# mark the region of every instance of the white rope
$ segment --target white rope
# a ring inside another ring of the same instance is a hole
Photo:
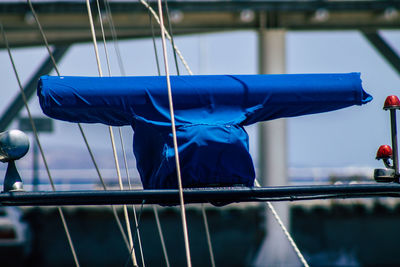
[[[158,210],[154,204],[153,206],[153,211],[155,218],[162,248],[166,265],[168,267],[170,266],[168,254],[166,246],[159,216]],[[160,66],[158,58],[157,48],[155,40],[154,28],[153,25],[151,12],[148,9],[152,35],[152,39],[155,57],[158,75],[161,76]]]
[[[37,15],[31,2],[31,0],[27,0],[29,6],[36,22],[49,55],[52,61],[55,71],[59,77],[61,75],[54,58],[49,45],[47,38],[44,33],[43,29]],[[107,190],[105,183],[103,179],[96,161],[87,139],[84,131],[80,123],[78,123],[78,126],[87,148],[92,161],[94,165],[99,178],[104,189]],[[112,209],[113,215],[116,221],[125,243],[129,251],[129,246],[127,238],[119,218],[115,206],[110,206]],[[65,223],[65,219],[61,209],[59,209],[60,215],[64,225]],[[70,236],[68,239],[71,240]]]
[[[180,168],[178,148],[175,122],[173,105],[171,85],[169,72],[167,51],[166,47],[165,34],[165,30],[164,26],[163,19],[162,5],[161,0],[158,0],[158,6],[159,12],[161,33],[163,52],[164,63],[168,93],[169,109],[170,110],[171,124],[175,157],[178,185],[180,202],[183,231],[185,247],[187,266],[192,267],[191,260],[188,232],[187,227],[186,216],[184,202],[183,194],[181,173]]]
[[[213,250],[210,234],[208,223],[208,221],[205,209],[205,205],[201,203],[203,221],[205,228],[206,233],[207,241],[210,257],[211,262],[211,266],[214,267],[216,266],[215,263],[214,255]]]
[[[40,22],[35,10],[31,2],[31,0],[27,0],[28,4],[36,22],[43,40],[46,48],[51,59],[55,70],[58,76],[61,75],[56,62],[54,58],[51,50],[46,36]],[[107,190],[107,188],[103,178],[101,174],[93,153],[86,137],[86,135],[80,123],[78,123],[78,127],[83,138],[94,166],[104,190]],[[117,225],[120,231],[124,241],[129,251],[130,251],[129,243],[120,220],[117,213],[115,206],[111,205],[110,208],[112,209],[113,215],[117,223]]]
[[[174,39],[170,17],[168,5],[168,0],[164,0],[165,8],[166,17],[168,25],[169,32],[171,36],[171,43],[172,47],[176,46],[175,45]],[[174,62],[175,64],[177,75],[180,76],[179,66],[177,58],[177,53],[175,49],[173,47]]]
[[[160,239],[162,246],[162,248],[166,264],[167,267],[170,267],[169,258],[168,260],[168,255],[162,230],[161,225],[159,218],[157,209],[155,205],[151,205],[153,206],[153,211],[155,218]]]
[[[45,35],[42,27],[40,23],[36,13],[31,2],[31,0],[27,0],[29,6],[36,22],[37,24],[43,40],[45,44],[46,48],[51,59],[55,70],[59,77],[60,75],[60,73],[57,66],[56,62],[50,49],[50,47],[47,39]]]
[[[140,256],[141,256],[142,266],[145,267],[145,264],[143,251],[141,238],[139,230],[139,225],[137,217],[136,210],[134,205],[132,205],[132,207],[134,215],[134,221],[135,225],[136,233],[138,240]]]
[[[98,69],[98,73],[100,77],[104,77],[103,76],[101,65],[101,61],[100,61],[98,49],[96,36],[95,32],[93,19],[89,0],[86,0],[86,4],[88,13],[90,26],[92,38],[92,42],[94,46],[94,50]]]
[[[284,233],[295,252],[297,256],[302,263],[305,267],[309,267],[309,265],[302,254],[298,248],[298,247],[291,235],[283,223],[280,217],[273,206],[271,202],[266,202],[267,206],[270,210]],[[261,187],[259,182],[257,181],[259,180],[255,180],[255,186],[257,187]]]
[[[202,205],[202,213],[203,221],[206,233],[207,242],[210,256],[211,263],[213,267],[215,266],[215,262],[210,233],[209,229],[207,216],[206,214],[204,205]],[[169,35],[165,28],[164,29],[165,31],[170,40],[174,50],[175,62],[177,70],[177,73],[179,73],[178,64],[177,66],[176,58],[176,54],[179,54],[181,59],[184,64],[185,67],[188,71],[190,75],[193,75],[189,67],[184,60],[179,50],[176,46],[173,39],[172,34],[170,37]],[[160,25],[160,21],[155,13],[151,8],[146,2],[144,2],[145,6],[149,9],[149,11],[156,19]],[[155,54],[157,66],[159,76],[160,74],[160,70],[159,66],[157,53],[156,53]],[[152,26],[153,44],[154,48],[156,52],[156,46],[154,38],[154,33],[153,28]],[[162,243],[164,239],[160,236]],[[157,209],[154,209],[154,212],[157,213]],[[159,227],[159,232],[162,236],[162,232],[160,232],[160,228]],[[159,219],[157,215],[156,220]],[[165,244],[162,248],[164,249]],[[166,6],[167,8],[167,2],[166,4],[165,2]],[[167,261],[167,265],[169,264]]]
[[[138,228],[140,221],[143,210],[144,204],[145,202],[144,199],[141,205],[140,212],[137,220],[135,220],[135,223]],[[130,256],[129,256],[127,261],[126,262],[124,266],[128,266],[127,265],[129,261]],[[133,246],[132,249],[130,252],[131,255],[134,251],[133,250]],[[137,235],[135,234],[134,239],[134,243]],[[144,260],[143,262],[143,267],[144,265]]]
[[[94,155],[90,147],[87,139],[82,127],[80,123],[78,123],[79,129],[81,133],[87,148],[90,156],[94,165],[99,178],[103,188],[106,192],[107,188],[107,187],[98,167],[97,163],[95,160]],[[130,245],[127,237],[122,225],[121,221],[119,217],[115,206],[111,205],[110,207],[111,207],[113,214],[115,220],[120,231],[124,241],[128,249],[129,252],[130,250]]]
[[[95,53],[98,70],[99,76],[102,77],[103,75],[99,55],[97,43],[94,26],[92,14],[89,0],[86,0],[86,4],[89,18],[90,25],[92,37]],[[120,189],[123,190],[122,178],[121,176],[118,158],[116,150],[114,134],[111,126],[108,127],[111,141],[114,158]],[[131,253],[133,265],[137,267],[137,262],[133,246],[133,240],[131,230],[129,216],[126,204],[123,207],[124,214],[129,240],[130,245],[133,253]]]
[[[0,22],[1,33],[7,48],[8,53],[18,84],[20,91],[29,119],[34,135],[36,141],[48,176],[52,190],[56,191],[55,185],[51,175],[49,167],[42,147],[39,138],[35,124],[32,117],[26,96],[24,92],[22,84],[19,77],[18,72],[15,65],[7,37],[3,27],[2,23]],[[64,230],[66,234],[71,251],[72,252],[75,264],[78,267],[80,266],[71,236],[61,207],[57,207],[62,223]]]
[[[104,180],[102,176],[96,161],[94,157],[94,155],[90,147],[87,139],[82,127],[80,123],[78,123],[78,126],[83,138],[87,148],[92,161],[94,165],[100,181],[104,191],[108,190]],[[113,215],[124,241],[129,252],[131,247],[128,240],[127,236],[124,230],[116,208],[114,205],[110,205]]]
[[[77,256],[75,248],[70,234],[69,231],[66,220],[64,216],[64,214],[61,208],[62,207],[57,207],[57,209],[59,213],[63,226],[65,230],[68,241],[71,251],[73,255],[74,261],[76,266],[79,267],[80,265]]]
[[[109,56],[106,41],[102,18],[99,2],[100,1],[96,0],[99,19],[102,35],[104,48],[106,59],[108,74],[111,78],[112,74],[111,73],[111,68],[109,60]],[[140,233],[137,218],[136,210],[134,205],[132,205],[133,212],[136,232],[138,239],[139,249],[143,267],[145,267],[145,263],[144,258],[142,245]],[[119,134],[121,145],[121,146],[123,153],[124,162],[128,184],[130,191],[132,188],[130,178],[129,171],[124,143],[122,134],[121,127],[118,127]],[[130,227],[127,226],[130,239],[130,244],[132,248],[134,246],[131,232]],[[125,206],[124,208],[124,215],[125,213]],[[109,14],[111,15],[111,10]],[[126,214],[127,212],[127,207],[126,209]]]
[[[143,267],[145,267],[145,264],[143,251],[141,238],[139,228],[137,217],[136,209],[134,205],[132,205],[132,210],[133,210],[136,233],[138,238],[139,249]],[[132,190],[132,186],[131,184],[128,166],[125,148],[122,133],[120,126],[119,129],[119,133],[120,137],[121,145],[123,152],[124,161],[126,173],[129,189]]]
[[[102,18],[99,2],[100,1],[96,0],[97,8],[99,19],[100,26],[102,35],[103,44],[106,60],[106,64],[108,71],[108,76],[112,77],[111,70],[109,59],[108,51],[106,42],[105,35]]]
[[[119,66],[121,73],[122,76],[125,76],[125,69],[123,63],[121,54],[117,37],[117,35],[110,6],[108,0],[104,0],[107,15],[113,41],[116,55],[117,55],[117,58]]]
[[[176,45],[172,43],[172,39],[170,35],[164,26],[164,24],[163,22],[159,17],[154,10],[148,3],[143,0],[140,0],[140,4],[141,2],[151,13],[157,22],[160,26],[162,31],[168,39],[176,52],[182,63],[190,75],[193,75],[193,73],[187,63],[182,54]],[[162,12],[161,14],[160,12],[160,18],[161,16]]]
[[[143,267],[145,267],[145,264],[143,251],[141,238],[140,234],[139,227],[138,223],[136,210],[134,205],[132,205],[133,212],[136,232],[138,239],[139,249]],[[127,179],[130,191],[131,189],[132,191],[132,187],[130,179],[129,171],[128,167],[126,154],[124,144],[121,128],[119,128],[119,132],[121,144],[123,152],[125,168],[126,172]]]

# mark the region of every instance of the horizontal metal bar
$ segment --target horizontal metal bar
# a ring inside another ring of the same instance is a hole
[[[360,184],[358,185],[287,186],[281,187],[272,187],[250,188],[246,187],[212,188],[200,188],[184,189],[184,197],[185,203],[211,203],[217,205],[223,205],[236,202],[290,201],[294,201],[314,199],[347,198],[388,197],[400,197],[400,185],[396,184]],[[178,190],[172,189],[166,189],[164,190],[126,190],[118,191],[114,190],[104,191],[70,191],[48,192],[4,192],[0,194],[0,205],[26,206],[50,206],[79,205],[92,205],[147,204],[176,205],[179,203],[179,197]]]
[[[225,1],[172,1],[168,3],[171,8],[175,9],[179,9],[183,11],[202,11],[206,12],[211,11],[239,11],[245,9],[272,11],[311,11],[320,8],[335,11],[366,10],[382,10],[386,8],[396,8],[400,7],[400,2],[397,0],[353,0],[331,1],[309,1],[287,0],[260,0],[252,1],[247,0]],[[42,13],[76,13],[85,12],[87,7],[85,3],[79,2],[53,1],[55,2],[42,2],[34,3],[37,12]],[[143,5],[136,1],[128,2],[122,2],[114,1],[109,3],[113,12],[125,12],[140,11],[144,9]],[[16,13],[26,13],[28,10],[26,3],[16,2],[7,2],[0,4],[0,13],[5,13],[9,14]],[[156,1],[150,1],[150,3],[156,3]]]
[[[175,35],[192,34],[233,30],[255,30],[265,26],[269,29],[280,28],[291,30],[359,30],[400,29],[400,18],[395,11],[400,9],[400,1],[395,0],[367,1],[352,0],[344,1],[302,1],[294,0],[272,1],[268,0],[202,1],[196,1],[169,1],[169,8],[172,13],[180,14],[176,20],[171,20]],[[47,37],[49,43],[53,45],[65,45],[83,42],[91,42],[92,38],[88,29],[88,24],[86,6],[83,2],[67,1],[46,2],[33,3]],[[33,23],[27,3],[18,2],[6,3],[0,2],[0,15],[11,46],[20,47],[42,45],[43,41],[37,30],[37,25]],[[110,5],[118,39],[144,38],[152,36],[147,9],[138,1],[124,2],[111,1]],[[262,13],[267,15],[266,25],[260,25],[260,17]],[[105,33],[106,40],[112,38],[111,30],[106,26]],[[100,24],[96,18],[95,25],[100,35]],[[4,47],[4,42],[0,39],[0,48]],[[151,1],[154,7],[155,1]],[[157,28],[155,33],[159,35]],[[106,20],[107,16],[102,17]]]

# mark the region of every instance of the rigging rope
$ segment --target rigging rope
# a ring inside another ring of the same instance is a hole
[[[115,27],[111,10],[108,0],[103,0],[104,4],[105,2],[106,13],[108,17],[108,21],[110,25],[111,33],[118,62],[121,73],[122,76],[126,76],[125,71],[122,59],[118,42],[117,37],[117,35]]]
[[[212,244],[211,239],[207,217],[204,204],[201,204],[201,206],[203,222],[205,230],[207,242],[210,257],[211,265],[213,267],[215,267],[215,261]],[[176,49],[174,49],[175,45],[174,38],[170,21],[169,13],[168,8],[168,0],[165,0],[165,5],[167,16],[167,20],[171,37],[171,45],[172,45],[175,64],[177,74],[179,77],[180,73],[177,58],[177,53]]]
[[[207,242],[210,256],[211,263],[213,267],[215,266],[215,261],[212,246],[210,234],[207,217],[206,214],[204,205],[201,205],[202,213],[203,220],[206,233]],[[176,69],[177,75],[181,75],[180,74],[177,58],[176,55],[180,52],[176,46],[175,45],[174,39],[172,31],[172,27],[170,22],[168,8],[167,0],[165,0],[165,6],[167,14],[167,20],[170,32],[170,36],[171,44],[173,49],[175,65]],[[157,65],[158,75],[160,75],[160,69],[157,50],[155,39],[154,29],[151,14],[151,10],[152,9],[148,8],[150,22],[151,26],[153,45],[155,53],[156,65]],[[188,65],[186,65],[188,72],[192,75]],[[162,232],[160,227],[159,230],[160,235],[162,235]],[[163,242],[163,238],[160,237],[162,242]],[[157,212],[156,208],[153,212]],[[166,245],[163,245],[163,250],[165,246]],[[158,216],[156,216],[156,219],[158,219]],[[167,262],[167,265],[169,265],[169,262]]]
[[[144,204],[145,204],[145,200],[143,200],[141,204],[141,206],[138,217],[137,221],[136,222],[138,228],[139,226],[143,210]],[[133,242],[135,242],[137,236],[137,232],[135,232],[135,234],[133,238]],[[126,267],[128,265],[129,261],[129,256],[124,266]],[[131,255],[134,251],[132,246],[132,248],[130,252]],[[144,266],[144,262],[142,262],[143,264]]]
[[[210,259],[212,267],[215,267],[215,262],[211,239],[209,228],[208,221],[205,209],[205,207],[202,203],[201,207],[203,220],[206,236]],[[170,20],[168,6],[168,0],[164,0],[167,17],[168,28],[169,28],[171,38],[171,42],[174,58],[174,59],[177,75],[180,76],[179,65],[178,66],[177,53],[177,49],[174,49],[175,46],[174,37]],[[155,48],[155,41],[153,37],[153,44]],[[156,53],[157,61],[158,64],[158,58]],[[154,32],[153,29],[152,27],[152,32]],[[158,68],[159,70],[159,65]]]
[[[153,211],[155,218],[157,226],[158,233],[159,235],[165,261],[167,267],[170,267],[169,259],[167,250],[165,242],[160,220],[158,215],[158,210],[153,204]],[[152,17],[150,10],[148,10],[149,19],[151,28],[152,35],[152,39],[155,57],[156,64],[157,68],[158,76],[161,76],[160,64],[159,62],[155,38],[154,27]]]
[[[92,37],[95,53],[98,70],[99,76],[102,77],[103,75],[99,55],[96,37],[95,35],[94,24],[90,4],[89,0],[86,0],[86,4],[89,18],[90,25]],[[123,208],[126,226],[128,234],[130,246],[131,246],[133,253],[131,253],[133,265],[137,267],[137,262],[136,257],[134,252],[133,241],[131,230],[129,216],[126,204]],[[120,189],[123,190],[123,186],[122,181],[119,165],[116,149],[114,136],[113,131],[111,126],[108,127],[111,141],[114,158]]]
[[[109,56],[106,42],[104,29],[102,16],[101,13],[99,2],[99,0],[96,0],[96,4],[99,18],[98,16],[102,35],[102,39],[103,43],[104,51],[106,59],[106,64],[108,72],[108,76],[112,77],[110,64],[109,60]],[[97,62],[100,64],[100,61]],[[93,30],[94,32],[94,28],[93,26]],[[90,16],[91,18],[91,15]]]
[[[136,232],[135,234],[137,235],[138,239],[139,249],[143,267],[145,266],[142,244],[139,228],[138,220],[137,218],[136,209],[134,205],[132,205],[132,209],[134,214],[134,219]],[[125,167],[127,178],[128,185],[130,190],[132,190],[132,186],[131,184],[128,166],[127,161],[127,159],[124,147],[124,143],[121,130],[119,129],[120,139],[123,152]]]
[[[161,225],[159,218],[157,209],[155,205],[151,205],[153,206],[153,211],[155,218],[160,239],[162,246],[163,253],[166,264],[167,267],[170,267],[170,263],[169,262],[167,250],[165,244],[165,242]]]
[[[215,261],[212,244],[210,234],[208,223],[208,221],[204,204],[201,204],[201,208],[202,212],[203,222],[205,227],[206,233],[207,242],[210,256],[211,264],[212,267],[215,267]]]
[[[53,64],[53,68],[54,68],[58,76],[62,76],[61,75],[56,62],[54,58],[47,39],[36,12],[31,2],[31,0],[27,0],[28,4],[33,15],[40,32],[42,38],[45,44],[46,48],[51,59]],[[101,174],[93,153],[86,137],[86,135],[81,124],[78,122],[78,127],[85,144],[90,156],[92,162],[93,162],[94,166],[104,190],[107,190],[107,187]],[[112,210],[114,218],[120,231],[129,252],[130,248],[127,237],[120,220],[115,206],[111,205],[110,207]]]
[[[175,45],[174,38],[172,30],[172,28],[170,20],[170,16],[168,6],[168,1],[166,0],[164,0],[165,6],[166,15],[169,32],[171,36],[171,43],[173,50],[174,60],[177,74],[179,77],[180,73],[177,58],[177,53],[175,49],[174,50]]]
[[[149,19],[151,27],[152,37],[153,46],[155,54],[156,65],[157,67],[158,75],[161,76],[160,64],[159,62],[157,48],[155,38],[154,27],[152,18],[150,10],[148,10]]]
[[[29,119],[34,135],[37,144],[44,164],[46,169],[51,186],[53,191],[56,191],[55,185],[51,175],[49,167],[40,141],[34,121],[29,108],[27,99],[24,92],[22,84],[19,77],[11,51],[7,37],[5,31],[1,22],[0,21],[0,25],[2,36],[6,45],[7,50],[13,69],[15,75],[17,80],[20,91]],[[57,207],[62,223],[64,230],[66,234],[71,251],[72,252],[75,264],[78,267],[80,266],[77,256],[75,248],[70,234],[69,229],[62,210],[61,207]]]
[[[104,50],[105,52],[108,74],[111,78],[112,74],[111,73],[111,68],[109,60],[109,56],[106,41],[104,29],[102,16],[99,3],[99,0],[96,0],[99,19],[102,34]],[[121,127],[118,127],[119,135],[122,149],[123,153],[124,162],[129,189],[131,190],[132,189],[130,179],[127,160],[125,147],[122,134]],[[133,204],[132,207],[134,216],[135,228],[138,239],[140,255],[141,257],[143,267],[145,266],[142,245],[137,220],[135,207]],[[131,242],[131,247],[135,246],[134,245],[133,238]],[[124,207],[124,211],[125,213],[125,209]],[[131,233],[129,236],[131,237]],[[128,232],[130,231],[129,229]]]
[[[183,63],[190,74],[192,74],[189,68],[174,43],[173,39],[164,28],[163,21],[161,6],[161,1],[159,1],[159,10],[161,21],[157,18],[157,16],[150,6],[142,0],[140,1],[148,8],[155,18],[161,27],[162,37],[163,38],[164,60],[166,70],[168,90],[170,96],[170,85],[168,68],[167,63],[165,43],[165,35],[171,41],[174,49],[175,62],[178,75],[179,71],[176,60],[176,53],[178,53]],[[298,255],[304,266],[309,266],[301,254],[289,233],[283,224],[271,203],[267,202],[269,208],[278,222],[288,239]],[[175,128],[173,120],[172,96],[170,102],[171,121],[174,140],[174,148],[176,141],[176,133],[174,134]],[[98,50],[96,42],[94,41],[95,46],[96,56],[100,76],[102,76],[101,69],[99,62]],[[176,161],[178,173],[178,181],[180,181],[179,166],[179,160],[176,148]],[[110,133],[113,145],[113,150],[115,156],[116,154],[114,140],[113,135],[111,130]],[[119,165],[117,159],[115,159],[116,161],[118,177],[120,177]],[[91,22],[91,26],[94,30],[91,14],[89,15]],[[188,257],[188,251],[187,253],[188,260],[190,260],[190,251]],[[104,35],[103,27],[102,25],[103,37],[104,39]],[[168,10],[167,2],[166,4],[166,9]],[[169,26],[171,26],[169,22],[169,16],[168,19]],[[122,186],[122,182],[120,182],[120,186]],[[90,5],[87,9],[90,10]],[[95,40],[94,34],[93,36],[94,40]],[[53,56],[52,58],[53,62],[54,60]],[[185,241],[185,247],[186,245],[186,239]],[[183,221],[186,220],[182,218]],[[108,54],[107,57],[108,62]],[[30,0],[27,1],[30,2]],[[171,27],[170,30],[171,33]],[[203,211],[204,214],[204,208]]]
[[[309,267],[308,263],[307,262],[302,254],[298,248],[294,240],[289,232],[283,223],[279,215],[274,207],[271,202],[267,201],[266,202],[267,206],[273,215],[273,216],[282,230],[287,239],[294,250],[297,256],[301,262],[305,267]],[[261,21],[261,25],[266,25],[264,20],[266,19],[265,15],[263,12],[262,15],[260,19]],[[261,187],[260,183],[256,178],[253,184],[257,187]]]
[[[283,232],[287,238],[289,242],[293,248],[297,256],[302,263],[304,267],[309,267],[309,265],[302,254],[298,248],[298,247],[291,235],[283,223],[280,217],[276,211],[274,207],[271,202],[267,201],[266,203],[268,208],[269,208],[277,222],[281,228]],[[255,181],[255,186],[257,187],[261,187],[261,186],[257,179]]]
[[[168,62],[168,57],[166,47],[165,34],[165,30],[164,26],[163,17],[162,5],[161,0],[158,0],[158,8],[160,20],[161,36],[162,42],[164,63],[165,71],[168,93],[168,98],[170,114],[172,132],[176,167],[178,184],[182,223],[184,239],[186,256],[187,264],[188,267],[192,267],[191,260],[188,232],[187,227],[186,215],[183,194],[180,166],[177,140],[175,122],[173,105],[171,85],[170,78]]]
[[[161,30],[161,31],[165,33],[165,35],[170,42],[172,42],[172,39],[170,35],[166,29],[165,28],[162,21],[162,25],[161,27],[161,22],[159,17],[152,7],[144,0],[140,0],[140,4],[141,3],[148,9],[155,19],[160,26]],[[190,75],[193,75],[193,73],[187,63],[182,54],[176,45],[173,45],[173,48],[176,52],[182,63]]]

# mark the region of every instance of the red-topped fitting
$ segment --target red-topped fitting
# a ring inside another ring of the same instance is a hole
[[[378,160],[383,159],[388,159],[392,157],[392,148],[388,145],[381,145],[378,150],[376,155],[376,159]]]
[[[400,102],[399,98],[395,95],[391,95],[386,98],[383,109],[385,110],[392,109],[400,109]]]

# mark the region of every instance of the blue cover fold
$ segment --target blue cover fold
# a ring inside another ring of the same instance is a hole
[[[183,187],[242,184],[249,186],[253,186],[255,174],[252,160],[249,153],[248,136],[243,127],[261,121],[330,111],[354,105],[361,105],[371,101],[372,97],[363,90],[359,73],[342,74],[238,75],[176,76],[171,76],[171,82],[182,172]],[[42,76],[39,82],[38,89],[39,102],[44,113],[53,118],[71,122],[92,123],[101,123],[114,126],[131,125],[134,131],[134,150],[138,168],[144,188],[177,188],[177,183],[169,111],[166,81],[165,77],[63,77]]]

